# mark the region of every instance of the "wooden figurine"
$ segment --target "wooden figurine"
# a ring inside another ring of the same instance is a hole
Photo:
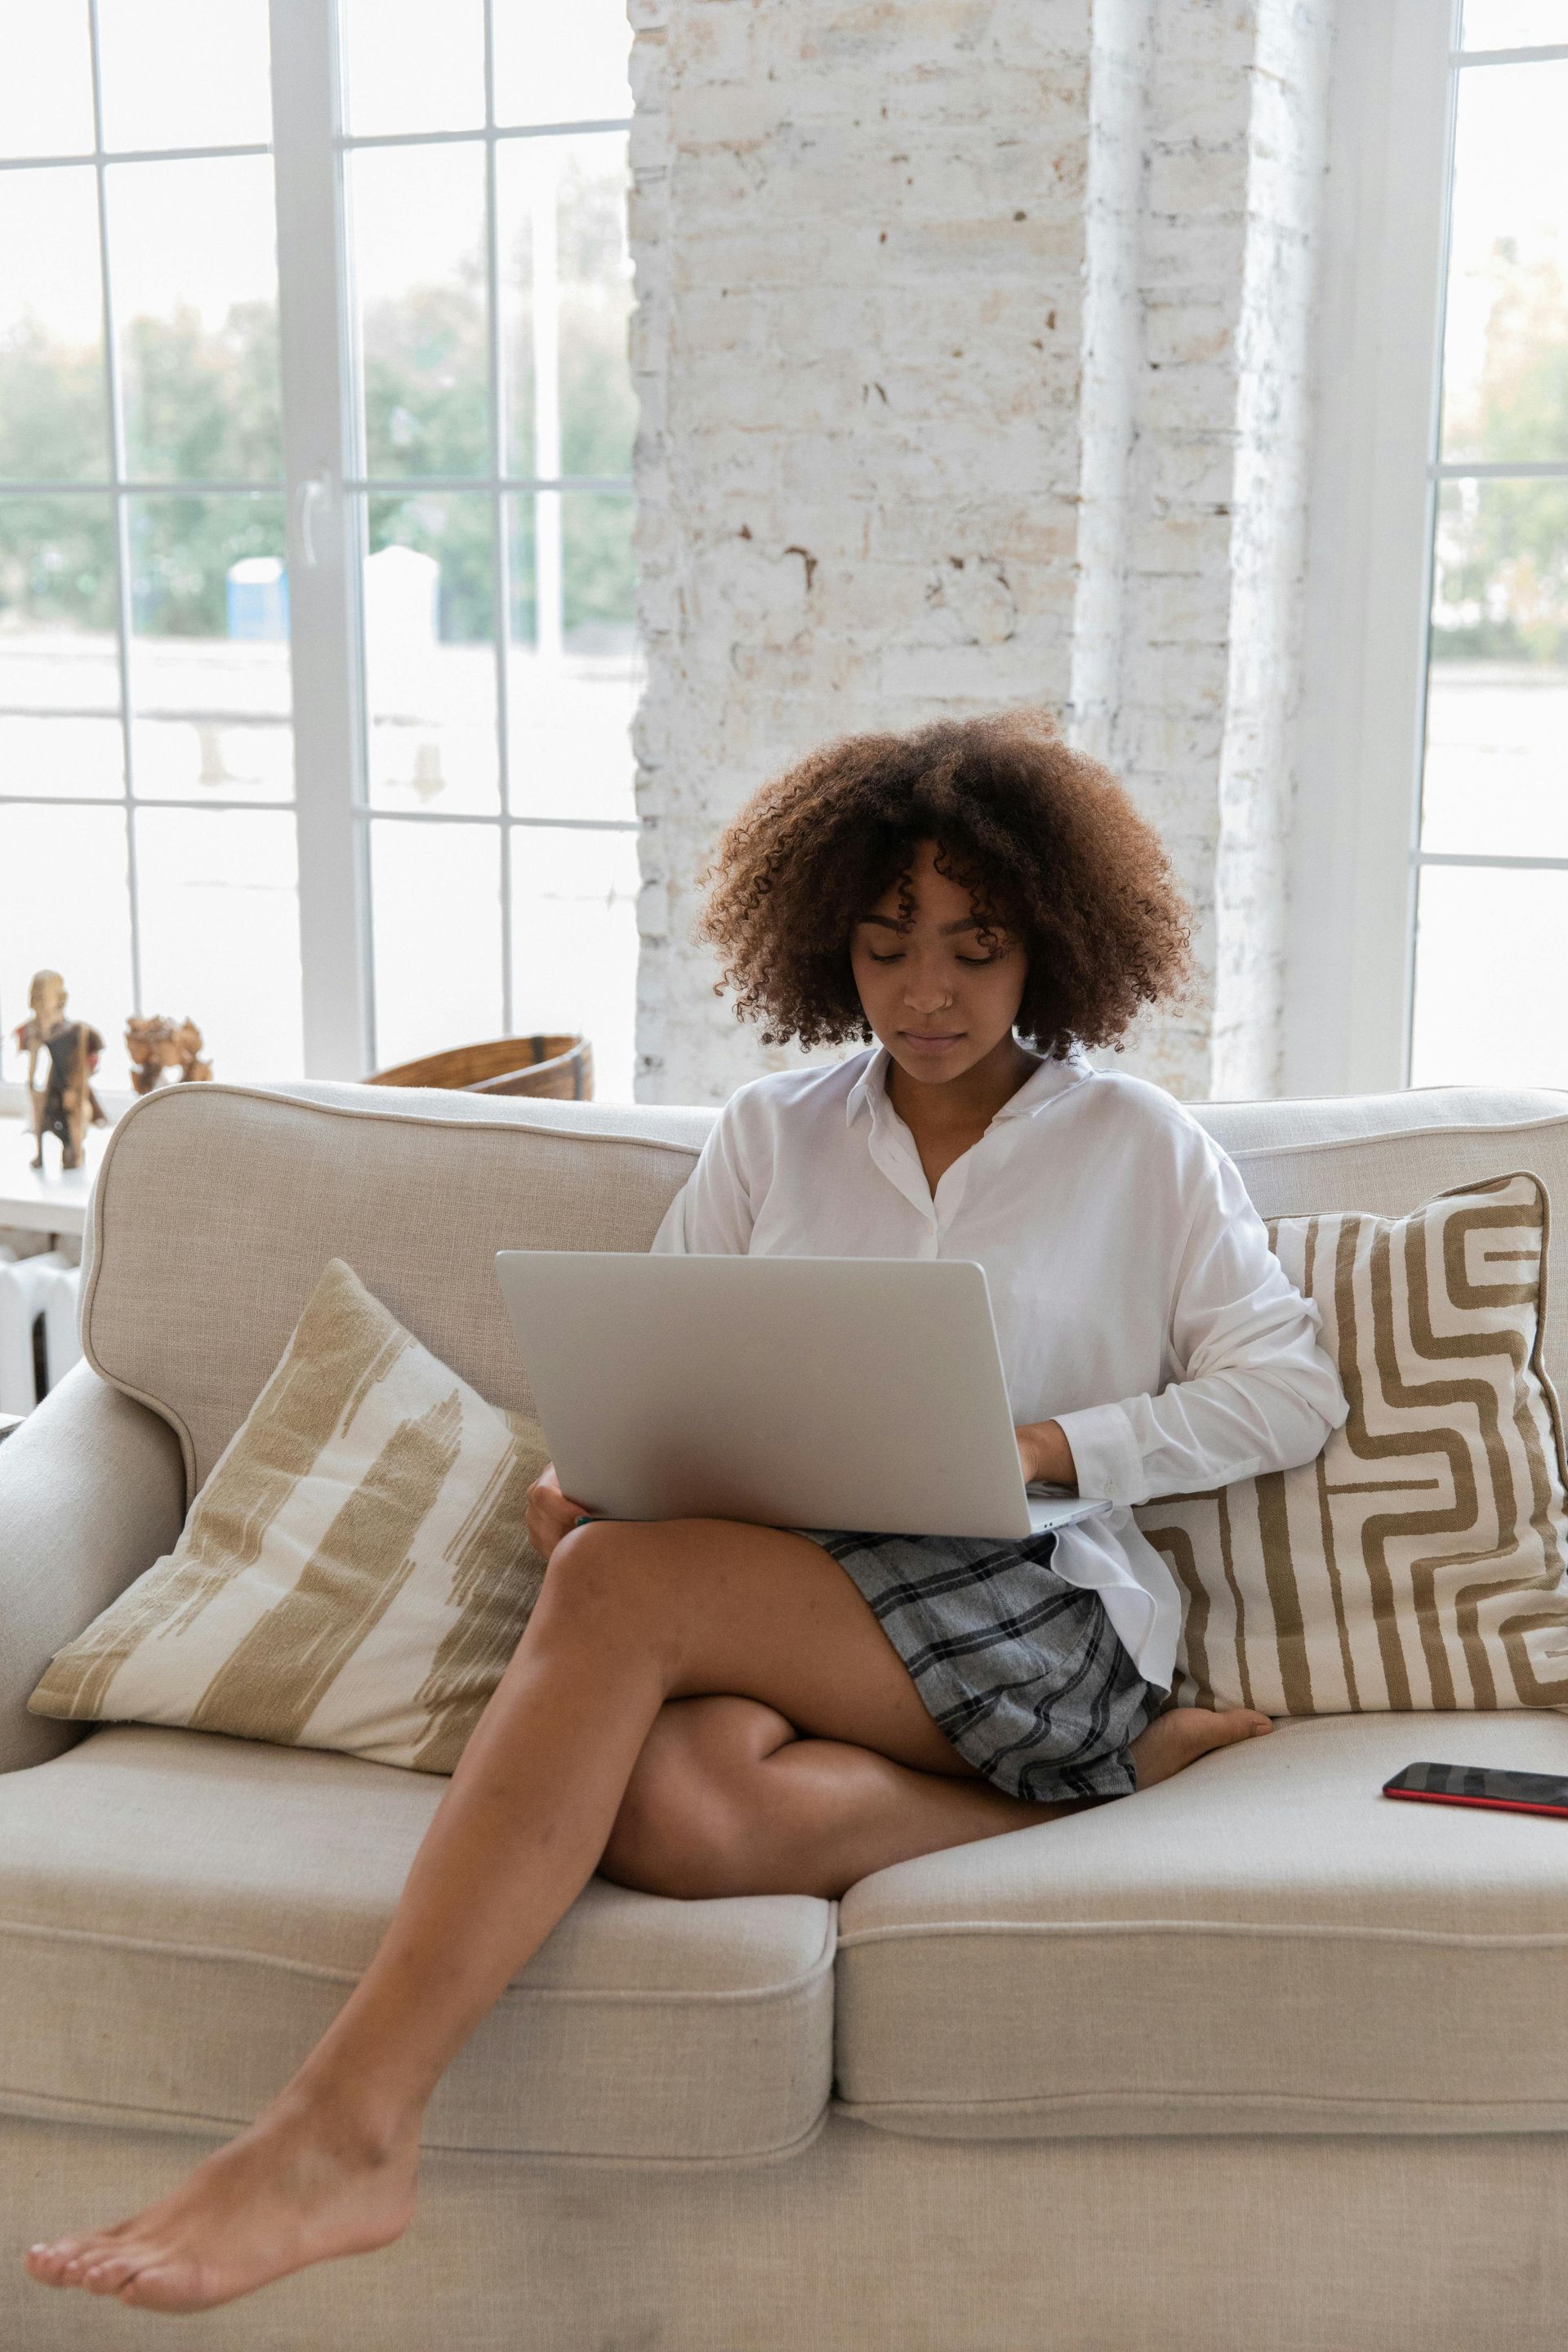
[[[62,1145],[62,1169],[73,1170],[81,1166],[86,1126],[108,1124],[89,1082],[103,1050],[103,1038],[88,1024],[65,1019],[68,994],[59,972],[45,970],[35,973],[28,991],[30,1015],[14,1033],[17,1047],[27,1054],[27,1085],[36,1145],[33,1170],[43,1168],[43,1136],[52,1134]],[[47,1056],[46,1083],[40,1088],[35,1082],[39,1056]]]
[[[212,1064],[201,1058],[203,1041],[201,1030],[188,1018],[177,1024],[165,1016],[132,1016],[126,1024],[125,1045],[132,1066],[132,1083],[137,1095],[148,1094],[161,1083],[165,1070],[174,1069],[176,1082],[211,1080]]]

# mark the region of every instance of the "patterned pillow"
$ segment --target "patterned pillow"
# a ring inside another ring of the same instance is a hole
[[[274,1373],[198,1494],[174,1553],[154,1564],[53,1660],[27,1704],[40,1716],[183,1726],[280,1744],[333,1748],[420,1770],[449,1774],[517,1643],[541,1588],[544,1564],[526,1539],[525,1495],[549,1453],[538,1423],[489,1406],[404,1329],[340,1260],[324,1271]]]
[[[1568,1546],[1563,1431],[1557,1400],[1542,1361],[1548,1200],[1539,1178],[1520,1172],[1457,1187],[1402,1219],[1352,1213],[1270,1220],[1270,1242],[1291,1280],[1321,1308],[1323,1344],[1337,1359],[1351,1413],[1313,1463],[1200,1493],[1150,1501],[1134,1514],[1144,1536],[1169,1559],[1186,1599],[1175,1696],[1183,1704],[1255,1706],[1279,1717],[1358,1711],[1568,1706]]]

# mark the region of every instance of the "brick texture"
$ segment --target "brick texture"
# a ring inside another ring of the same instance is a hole
[[[763,779],[832,734],[1042,699],[1121,774],[1163,833],[1195,912],[1200,981],[1186,1003],[1144,1019],[1120,1061],[1189,1096],[1269,1093],[1277,1081],[1308,415],[1308,379],[1331,0],[635,0],[633,150],[639,590],[650,679],[635,733],[643,833],[637,1088],[644,1100],[718,1101],[758,1071],[803,1059],[736,1023],[710,952],[691,940],[705,866],[723,824]]]

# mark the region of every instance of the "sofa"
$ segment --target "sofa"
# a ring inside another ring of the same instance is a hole
[[[348,1757],[126,1725],[78,1732],[25,1710],[46,1659],[174,1540],[188,1500],[272,1368],[326,1258],[342,1255],[405,1324],[491,1400],[529,1405],[490,1263],[500,1246],[646,1248],[713,1114],[335,1087],[200,1085],[149,1097],[114,1131],[91,1200],[79,1364],[0,1450],[0,2336],[21,2352],[175,2341],[222,2352],[1522,2352],[1560,2344],[1568,2293],[1568,1824],[1384,1801],[1382,1781],[1426,1757],[1568,1772],[1568,1723],[1548,1712],[1296,1719],[1130,1800],[881,1871],[845,1895],[673,1902],[595,1880],[452,2065],[427,2114],[419,2216],[396,2248],[289,2278],[254,2299],[176,2325],[30,2284],[18,2265],[27,2242],[144,2203],[258,2110],[325,2027],[375,1946],[443,1782]],[[1568,1094],[1437,1088],[1375,1097],[1198,1106],[1266,1214],[1354,1206],[1400,1213],[1464,1179],[1530,1168],[1552,1196],[1547,1365],[1568,1372]]]

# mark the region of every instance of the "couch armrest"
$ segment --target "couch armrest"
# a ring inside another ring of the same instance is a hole
[[[79,1727],[29,1715],[25,1705],[50,1657],[176,1541],[184,1516],[184,1487],[180,1443],[164,1422],[78,1363],[0,1448],[0,1772],[43,1762],[81,1737]]]

